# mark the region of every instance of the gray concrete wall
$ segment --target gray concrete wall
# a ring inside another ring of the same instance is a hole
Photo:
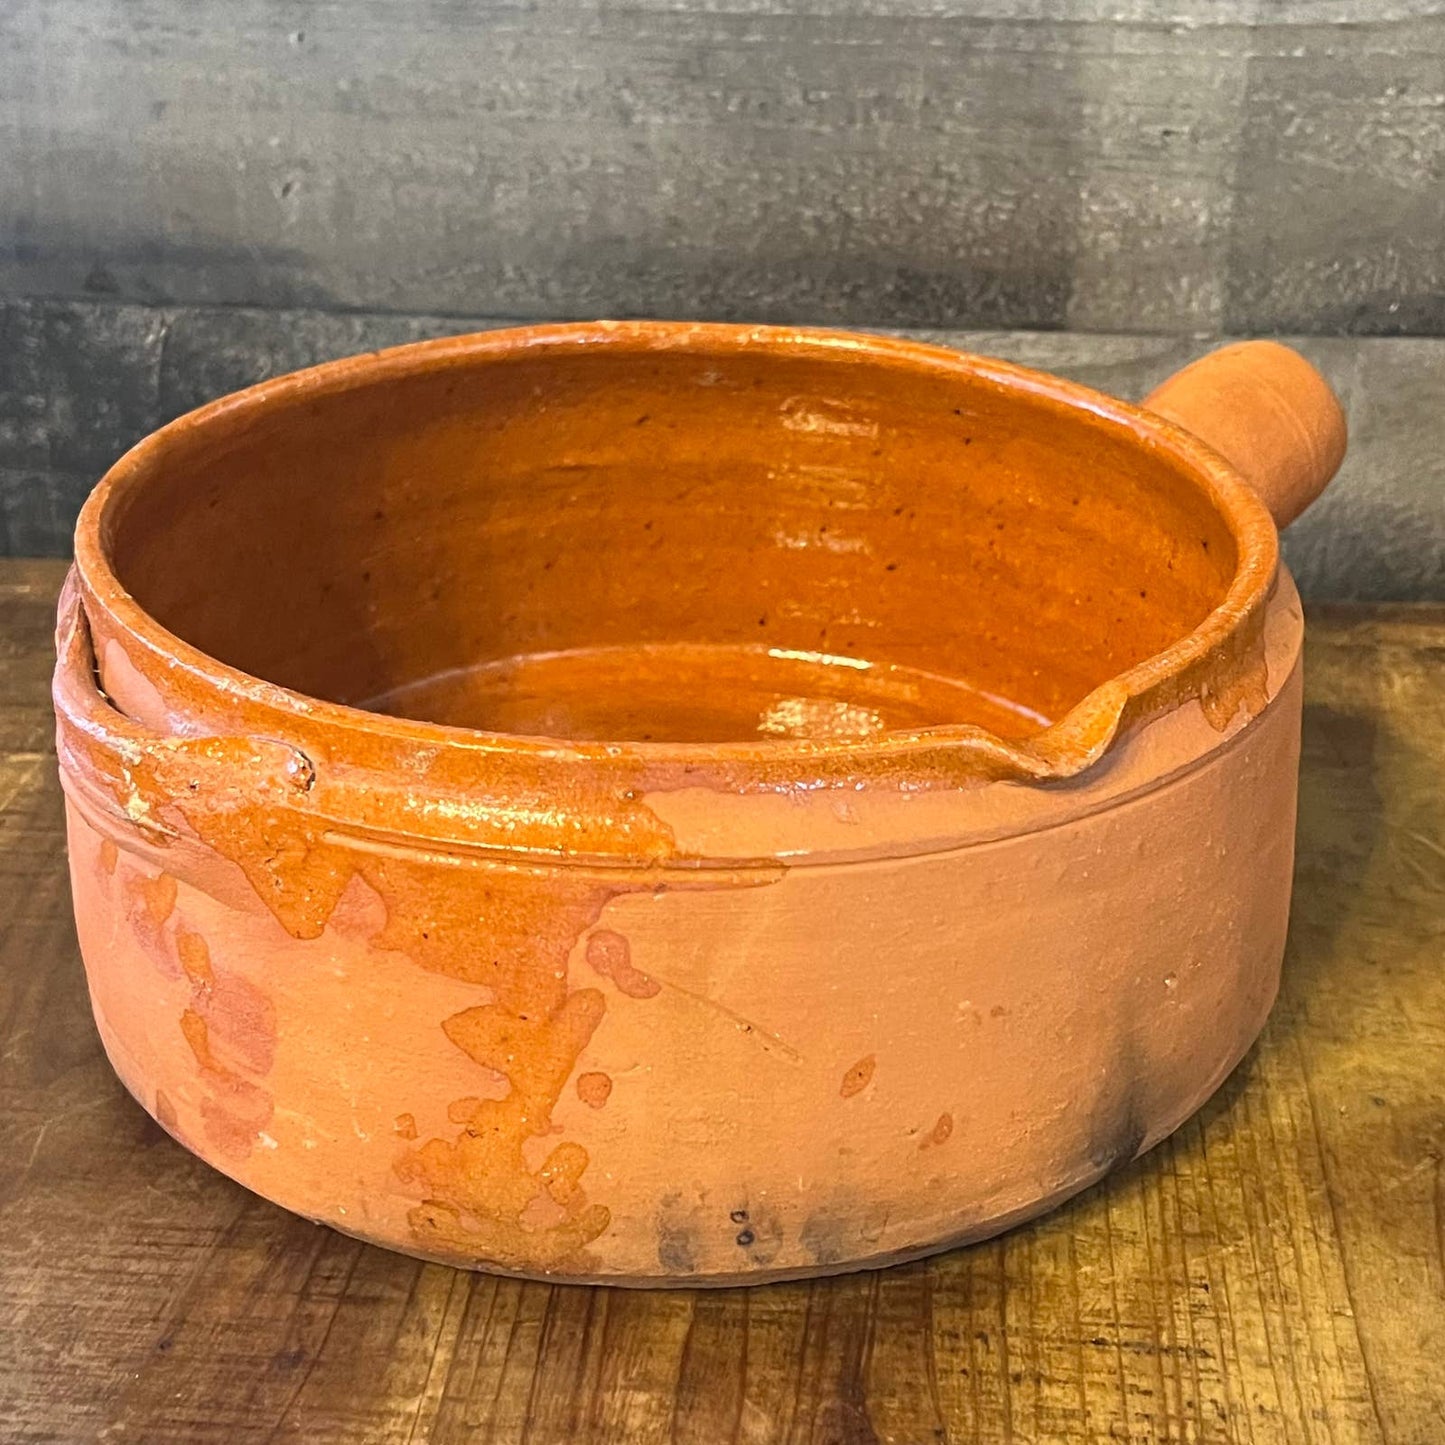
[[[1309,337],[1350,394],[1356,443],[1345,479],[1290,547],[1315,595],[1409,597],[1445,592],[1445,423],[1439,420],[1445,327],[1445,3],[1434,0],[478,0],[0,0],[0,549],[63,551],[77,500],[112,457],[160,417],[265,371],[487,319],[659,314],[945,330],[968,344],[1071,369],[1125,392],[1142,390],[1155,358],[1183,359],[1211,336],[1284,332]]]

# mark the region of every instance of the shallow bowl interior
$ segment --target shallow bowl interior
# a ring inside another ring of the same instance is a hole
[[[1019,388],[939,352],[932,363],[842,337],[792,345],[703,344],[657,349],[570,341],[439,351],[428,364],[355,362],[213,408],[202,422],[170,428],[133,463],[105,507],[100,542],[119,584],[165,629],[224,664],[310,696],[442,723],[544,737],[708,743],[774,737],[868,737],[895,729],[978,723],[1007,739],[1034,736],[1100,685],[1185,638],[1224,600],[1241,562],[1238,536],[1198,469],[1042,389]]]

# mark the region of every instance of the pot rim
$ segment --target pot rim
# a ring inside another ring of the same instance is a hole
[[[133,446],[105,474],[82,506],[75,534],[75,563],[87,618],[104,617],[109,632],[136,643],[195,693],[219,693],[244,712],[247,732],[293,723],[343,739],[363,733],[407,750],[445,746],[611,771],[621,759],[679,787],[719,768],[734,786],[775,788],[802,775],[821,784],[870,776],[895,778],[918,770],[943,782],[970,776],[1038,781],[1074,776],[1103,756],[1127,725],[1184,701],[1223,690],[1256,650],[1279,565],[1278,528],[1264,503],[1234,467],[1205,443],[1163,417],[1075,382],[1013,363],[910,340],[825,328],[652,321],[598,321],[509,328],[425,341],[339,359],[258,383],[178,417]],[[849,740],[768,738],[722,743],[576,740],[499,732],[397,717],[311,696],[255,676],[212,657],[164,627],[126,590],[110,564],[110,541],[115,518],[180,432],[238,422],[271,410],[421,374],[596,349],[640,355],[682,351],[703,360],[757,350],[810,356],[848,366],[880,366],[954,377],[1064,413],[1085,414],[1117,438],[1159,454],[1189,474],[1229,528],[1237,548],[1237,568],[1222,600],[1189,634],[1090,691],[1042,733],[1013,743],[971,723],[893,730]]]

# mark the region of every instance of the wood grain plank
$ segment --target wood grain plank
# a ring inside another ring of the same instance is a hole
[[[1445,19],[1434,5],[1354,0],[1179,0],[1165,11],[1142,3],[925,0],[763,0],[548,4],[281,0],[9,0],[0,18],[0,293],[141,301],[524,316],[664,314],[879,325],[1027,326],[1180,332],[1208,328],[1437,333],[1442,325],[1439,168]]]
[[[757,1442],[1199,1442],[1203,1445],[1429,1445],[1445,1436],[1445,1252],[1441,1161],[1445,1156],[1445,823],[1439,805],[1445,747],[1445,609],[1321,609],[1311,618],[1297,891],[1283,994],[1259,1043],[1217,1096],[1169,1141],[1046,1218],[988,1243],[882,1273],[732,1292],[641,1293],[556,1287],[469,1275],[373,1249],[290,1216],[239,1189],[176,1146],[126,1096],[105,1065],[91,1022],[70,923],[45,683],[58,563],[0,563],[0,907],[0,1435],[7,1441],[340,1442]]]
[[[1445,327],[1445,250],[1439,239],[1445,223],[1445,190],[1438,178],[1445,161],[1445,16],[1423,9],[1417,16],[1402,16],[1371,34],[1342,30],[1338,20],[1282,28],[1260,27],[1248,62],[1236,167],[1224,327],[1285,331],[1304,329],[1322,333],[1439,334]]]

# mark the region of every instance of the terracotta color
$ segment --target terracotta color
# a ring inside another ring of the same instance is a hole
[[[1324,379],[1301,355],[1274,341],[1249,341],[1218,348],[1172,376],[1145,398],[1146,408],[1204,436],[1239,472],[1264,499],[1279,526],[1286,526],[1304,512],[1338,469],[1346,449],[1346,426],[1342,408]]]
[[[1176,1128],[1220,1082],[1255,1037],[1275,993],[1288,909],[1299,723],[1301,614],[1267,509],[1222,456],[1160,417],[1039,373],[912,344],[827,332],[637,323],[544,328],[427,343],[281,378],[182,418],[123,457],[86,504],[60,620],[56,697],[77,919],[100,1033],[125,1084],[186,1145],[259,1193],[340,1229],[424,1256],[507,1272],[631,1284],[753,1282],[888,1262],[994,1232],[1067,1196]],[[1327,389],[1290,353],[1266,344],[1163,392],[1175,416],[1251,472],[1263,457],[1293,468],[1282,497],[1319,490],[1338,459]],[[1237,367],[1287,403],[1312,441],[1304,464],[1276,442],[1269,407],[1251,444],[1230,396]]]

